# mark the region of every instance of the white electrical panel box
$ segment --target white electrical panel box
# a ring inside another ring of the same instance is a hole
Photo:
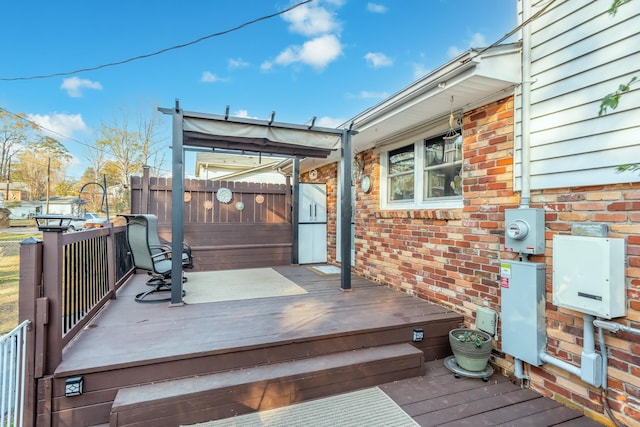
[[[611,238],[555,235],[553,241],[553,304],[588,314],[608,319],[626,315],[625,258],[625,240],[621,238]]]
[[[545,250],[545,238],[544,209],[531,208],[505,209],[505,251],[518,253],[531,254],[543,254]]]

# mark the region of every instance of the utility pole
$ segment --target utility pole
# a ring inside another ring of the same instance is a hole
[[[48,157],[47,170],[47,179],[46,198],[46,202],[45,213],[49,215],[49,208],[50,188],[50,157]]]
[[[11,160],[11,156],[9,156],[8,159],[8,164],[6,178],[6,192],[5,201],[9,203],[10,197],[9,193],[10,191],[10,180]]]

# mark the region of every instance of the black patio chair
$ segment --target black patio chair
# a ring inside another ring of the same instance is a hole
[[[152,252],[152,254],[156,255],[164,253],[170,257],[171,250],[171,244],[161,242],[158,231],[158,220],[156,215],[150,214],[139,214],[145,218],[146,218],[149,228],[149,241]],[[186,242],[183,242],[182,255],[182,268],[189,269],[193,268],[193,260],[191,248]]]
[[[171,291],[171,283],[172,263],[170,247],[168,244],[162,244],[157,234],[157,216],[141,214],[139,215],[121,215],[127,219],[127,238],[134,265],[138,269],[147,271],[151,277],[146,283],[154,288],[140,293],[135,296],[136,302],[159,302],[170,301],[171,297],[162,298],[154,296],[154,294]],[[190,249],[187,244],[188,253],[183,252],[183,266],[193,266]],[[183,289],[182,296],[186,295]],[[185,281],[184,275],[181,280]]]

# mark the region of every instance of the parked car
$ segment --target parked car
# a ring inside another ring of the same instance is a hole
[[[96,217],[98,218],[94,218],[88,219],[86,220],[83,227],[84,229],[99,228],[104,227],[107,222],[107,218]]]
[[[99,214],[95,213],[85,213],[84,218],[75,219],[70,222],[68,229],[68,231],[76,231],[81,230],[87,228],[92,228],[96,226],[92,225],[101,221],[102,223],[101,228],[106,220],[107,219],[100,218]]]

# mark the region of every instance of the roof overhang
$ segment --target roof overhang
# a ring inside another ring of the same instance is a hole
[[[376,105],[356,116],[347,122],[356,133],[352,136],[353,151],[357,152],[396,140],[449,115],[451,111],[466,111],[512,94],[515,86],[519,84],[521,78],[520,43],[495,46],[484,50],[471,49]],[[326,162],[336,162],[339,157],[332,154]],[[320,163],[315,161],[312,167],[317,167]],[[304,166],[309,167],[311,162],[307,162]]]

